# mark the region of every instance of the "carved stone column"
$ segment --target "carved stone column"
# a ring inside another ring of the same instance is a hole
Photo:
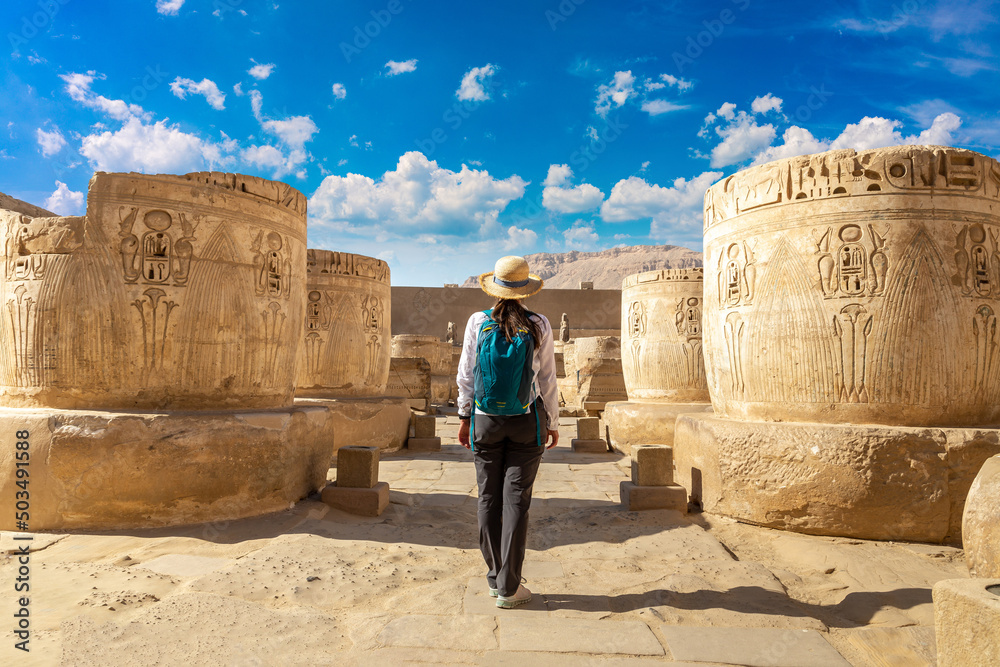
[[[676,462],[701,479],[704,508],[765,525],[815,533],[885,539],[958,540],[964,497],[980,464],[998,449],[995,426],[1000,418],[1000,376],[996,317],[1000,304],[1000,164],[972,151],[936,146],[903,146],[859,151],[840,150],[782,160],[744,170],[710,187],[705,198],[705,254],[704,329],[706,376],[717,418],[682,417],[678,422]]]

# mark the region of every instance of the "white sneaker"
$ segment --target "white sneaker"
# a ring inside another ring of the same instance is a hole
[[[498,596],[496,604],[497,608],[513,608],[528,603],[532,597],[531,591],[521,584],[514,595],[508,597],[502,596]]]

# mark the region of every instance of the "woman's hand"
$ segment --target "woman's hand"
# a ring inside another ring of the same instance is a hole
[[[461,419],[458,435],[459,443],[467,449],[471,449],[470,438],[470,420]]]
[[[546,443],[551,439],[551,444],[546,445],[546,449],[550,449],[557,446],[559,438],[559,434],[558,430],[547,430],[547,436]]]

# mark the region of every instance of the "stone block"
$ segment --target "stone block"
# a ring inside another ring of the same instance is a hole
[[[337,477],[336,486],[345,488],[374,488],[378,482],[379,458],[379,451],[378,447],[346,446],[339,449],[337,453]]]
[[[606,442],[602,439],[591,440],[573,439],[571,442],[572,451],[580,453],[606,453],[608,450]]]
[[[426,437],[422,438],[412,437],[407,440],[407,449],[414,451],[441,451],[441,437]]]
[[[783,422],[758,422],[724,419],[706,414],[684,414],[677,418],[673,449],[676,482],[690,490],[692,502],[699,503],[704,510],[773,528],[812,534],[872,539],[942,543],[960,540],[962,511],[971,481],[987,459],[1000,452],[1000,430]],[[761,480],[781,480],[781,484]]]
[[[956,667],[972,665],[1000,665],[1000,579],[975,579],[942,580],[933,586],[933,593],[938,667]]]
[[[411,424],[411,410],[407,399],[399,397],[378,397],[370,398],[360,397],[338,398],[301,398],[296,396],[295,406],[317,406],[326,408],[330,414],[321,436],[335,458],[337,450],[345,446],[374,446],[383,451],[397,451],[405,447]],[[331,465],[337,461],[333,457]]]
[[[635,511],[659,509],[666,509],[687,512],[688,496],[686,489],[678,485],[656,486],[640,486],[628,481],[621,481],[620,486],[620,493],[621,503],[628,511]]]
[[[390,361],[390,371],[386,388],[386,395],[404,397],[411,400],[410,406],[423,411],[431,402],[431,367],[428,361],[420,357],[401,357],[393,356]]]
[[[675,660],[694,663],[720,663],[750,667],[851,667],[838,652],[818,631],[809,629],[706,627],[671,625],[658,626]]]
[[[968,566],[972,577],[985,577],[1000,578],[1000,456],[995,456],[986,461],[974,480],[967,498],[963,519],[963,545]]]
[[[415,415],[413,418],[413,435],[417,438],[433,438],[436,434],[436,420],[434,416]]]
[[[389,484],[385,482],[378,482],[371,488],[362,488],[344,487],[330,483],[321,493],[322,501],[331,507],[353,514],[372,517],[379,516],[389,504]]]
[[[577,423],[577,438],[581,440],[596,440],[601,439],[600,428],[600,420],[596,417],[580,417]]]
[[[673,484],[673,461],[672,448],[665,445],[640,445],[633,448],[631,458],[631,482],[637,486],[667,486]]]
[[[630,455],[633,447],[642,444],[655,443],[673,446],[675,425],[678,415],[690,413],[712,412],[712,403],[671,403],[659,401],[638,400],[634,401],[607,403],[603,414],[609,444],[612,449]]]

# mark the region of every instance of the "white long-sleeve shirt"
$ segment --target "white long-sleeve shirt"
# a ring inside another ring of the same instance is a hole
[[[534,375],[530,397],[532,402],[540,395],[547,413],[549,428],[557,429],[559,412],[553,337],[551,325],[545,316],[540,314],[532,314],[532,320],[539,324],[541,343],[535,350],[532,365]],[[480,327],[487,319],[487,314],[477,310],[469,319],[465,331],[463,349],[458,369],[457,382],[459,391],[457,404],[460,415],[469,415],[474,408],[474,372]],[[485,414],[480,409],[476,411],[481,414]]]

